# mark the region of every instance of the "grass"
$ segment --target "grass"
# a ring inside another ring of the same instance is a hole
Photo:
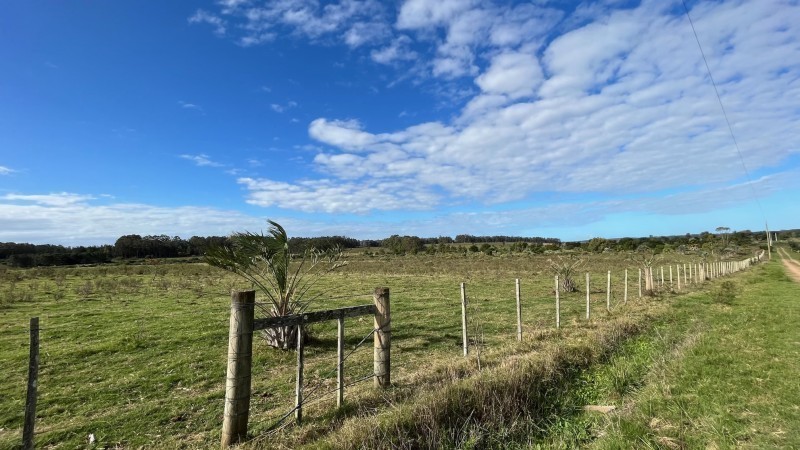
[[[591,446],[604,449],[645,448],[679,449],[686,448],[800,448],[800,385],[796,382],[800,376],[800,303],[800,286],[788,280],[778,262],[772,262],[738,279],[720,283],[707,293],[692,295],[691,301],[679,302],[675,314],[658,327],[660,349],[653,353],[653,362],[642,380],[642,387],[624,400],[621,414],[612,416],[602,425],[604,435]],[[734,300],[728,295],[731,291],[737,292]]]
[[[545,443],[550,429],[570,407],[557,402],[554,386],[579,381],[581,372],[606,359],[616,347],[651,321],[664,302],[637,300],[636,269],[624,255],[593,255],[584,270],[592,272],[593,319],[584,320],[585,293],[562,295],[562,331],[554,331],[552,278],[547,270],[547,256],[521,255],[493,257],[483,255],[451,256],[370,257],[355,253],[348,268],[325,278],[322,287],[331,291],[330,299],[317,305],[315,309],[370,303],[374,286],[390,286],[393,316],[392,376],[395,386],[388,392],[374,391],[367,382],[348,388],[345,408],[337,412],[331,395],[305,409],[306,424],[269,436],[264,435],[275,419],[292,407],[295,353],[273,350],[258,341],[255,345],[250,430],[255,438],[247,446],[339,446],[350,432],[355,435],[362,416],[389,411],[379,419],[389,434],[394,413],[409,420],[424,411],[431,418],[446,417],[464,396],[499,413],[473,417],[458,427],[444,427],[440,443],[461,447],[506,439],[486,428],[493,418],[514,422],[508,436],[523,436],[532,431]],[[87,448],[89,433],[97,438],[92,447],[204,448],[218,445],[223,404],[230,289],[248,288],[234,278],[202,264],[183,263],[18,270],[0,268],[0,366],[4,368],[4,381],[0,386],[0,448],[14,448],[21,434],[28,353],[28,318],[41,317],[41,363],[36,443],[43,448]],[[322,392],[335,385],[335,322],[313,326],[314,342],[306,349],[306,381]],[[511,418],[499,414],[516,394],[506,375],[525,381],[540,365],[556,369],[550,382],[533,382],[525,401],[538,406],[543,398],[555,405],[539,420],[542,410],[533,409]],[[461,359],[459,282],[466,282],[470,308],[472,339],[482,345],[480,373],[475,358]],[[371,350],[357,350],[347,362],[348,380],[354,380],[372,371]],[[353,347],[373,328],[370,317],[346,321],[347,346]],[[522,279],[524,342],[516,344],[514,278]],[[612,270],[613,313],[605,312],[605,271]],[[425,410],[426,400],[438,401],[433,390],[450,399],[443,411]],[[622,306],[622,268],[629,267],[629,306]],[[494,403],[485,401],[495,392],[507,392]],[[621,376],[619,389],[633,386]],[[583,276],[576,280],[583,290]]]

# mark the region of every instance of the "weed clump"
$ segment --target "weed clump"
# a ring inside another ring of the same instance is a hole
[[[731,281],[724,281],[720,286],[718,290],[714,294],[714,302],[722,304],[729,305],[733,304],[738,292],[735,284]]]

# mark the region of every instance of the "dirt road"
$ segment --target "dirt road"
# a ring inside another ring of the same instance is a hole
[[[778,253],[780,254],[782,262],[791,278],[800,283],[800,262],[796,261],[785,249],[778,247]]]

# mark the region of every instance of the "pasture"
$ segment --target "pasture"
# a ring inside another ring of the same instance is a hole
[[[230,297],[230,291],[251,288],[235,276],[201,263],[158,263],[88,267],[9,269],[0,267],[0,364],[5,378],[0,386],[0,448],[19,444],[23,419],[28,353],[28,319],[40,316],[41,360],[36,430],[36,444],[43,448],[201,448],[218,446],[223,408]],[[337,412],[331,391],[336,385],[336,322],[316,324],[310,329],[313,339],[306,348],[305,377],[307,385],[321,395],[304,409],[305,425],[295,428],[290,421],[275,434],[266,433],[294,404],[295,352],[271,349],[256,339],[254,347],[249,447],[308,445],[335,433],[352,418],[394,409],[398,402],[409,402],[454,379],[465,379],[477,373],[478,352],[484,372],[501,366],[508,360],[536,352],[553,343],[580,343],[602,335],[605,324],[630,321],[632,330],[646,323],[653,314],[661,314],[673,291],[666,285],[656,297],[638,299],[636,263],[626,254],[583,254],[584,263],[575,279],[580,292],[561,294],[561,331],[555,332],[553,277],[546,260],[552,255],[451,255],[369,256],[361,252],[351,252],[346,267],[325,277],[316,289],[324,294],[311,310],[370,304],[374,287],[389,287],[392,306],[392,391],[374,391],[370,382],[352,385],[345,393],[345,407]],[[372,373],[372,353],[370,346],[355,349],[346,364],[347,382]],[[463,281],[467,286],[470,337],[473,348],[470,358],[461,357],[461,310],[459,284]],[[371,317],[346,320],[346,346],[353,349],[372,329]],[[516,343],[515,281],[521,279],[524,342]],[[591,273],[592,319],[585,320],[584,272]],[[656,262],[656,266],[700,261],[700,257],[670,254]],[[606,311],[606,272],[612,271],[612,310]],[[629,269],[627,306],[623,304],[623,269]],[[324,445],[338,446],[335,439]]]

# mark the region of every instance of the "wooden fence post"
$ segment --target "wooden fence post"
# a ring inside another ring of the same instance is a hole
[[[611,294],[611,272],[609,269],[607,277],[607,311],[609,311],[610,313]]]
[[[30,338],[29,361],[27,391],[23,432],[23,450],[33,450],[35,447],[34,433],[37,398],[38,382],[39,352],[39,317],[30,318]]]
[[[226,390],[221,443],[224,449],[245,439],[247,434],[250,395],[251,391],[251,370],[255,291],[235,291],[231,293],[231,315],[230,320]]]
[[[462,317],[462,332],[463,350],[463,354],[465,357],[468,356],[468,343],[467,320],[467,300],[465,282],[460,284],[461,295]]]
[[[677,278],[676,276],[677,286],[677,290],[680,291],[681,289],[681,275],[680,264],[677,264],[676,267],[676,272]]]
[[[670,288],[673,288],[673,274],[672,267],[670,264],[669,269],[669,280]]]
[[[517,278],[515,282],[516,301],[517,323],[517,340],[520,341],[522,340],[522,326],[521,303],[521,299],[520,280]]]
[[[586,276],[586,319],[589,320],[590,318],[590,308],[591,310],[590,301],[590,275],[587,271]]]
[[[304,328],[302,322],[296,326],[297,334],[297,363],[296,384],[295,407],[295,416],[297,425],[301,425],[302,421],[303,390],[304,360],[304,349],[303,334]]]
[[[390,367],[391,369],[391,325],[390,292],[389,288],[376,288],[374,295],[375,308],[374,325],[375,330],[374,335],[374,372],[375,376],[374,387],[387,388],[391,385]]]
[[[556,274],[555,279],[555,288],[556,310],[556,328],[559,329],[560,327],[560,308],[559,285],[559,278]]]
[[[625,269],[624,276],[624,303],[627,303],[628,293],[628,271],[629,270]]]
[[[342,407],[344,398],[344,317],[339,317],[337,321],[338,322],[337,335],[337,407]]]
[[[687,274],[686,265],[684,262],[683,266],[684,280],[684,285],[688,287],[688,279]]]

